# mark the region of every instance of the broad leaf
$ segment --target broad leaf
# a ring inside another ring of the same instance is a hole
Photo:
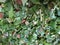
[[[11,6],[9,13],[8,11],[9,18],[13,18],[14,16],[13,6],[12,8]]]

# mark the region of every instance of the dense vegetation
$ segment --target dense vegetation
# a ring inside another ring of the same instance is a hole
[[[0,0],[0,45],[60,45],[60,0]]]

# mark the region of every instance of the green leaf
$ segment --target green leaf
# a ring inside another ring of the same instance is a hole
[[[0,12],[2,12],[2,7],[0,5]]]
[[[37,34],[34,33],[33,35],[33,39],[37,39]]]
[[[2,45],[2,43],[0,43],[0,45]]]
[[[6,2],[6,0],[0,0],[0,2]]]
[[[60,16],[60,9],[58,12],[58,16]]]
[[[14,13],[13,8],[12,6],[9,12],[8,11],[9,18],[13,18],[14,17]]]
[[[28,0],[22,0],[23,6],[24,6],[27,1]]]
[[[32,2],[36,4],[40,4],[39,0],[31,0]]]

